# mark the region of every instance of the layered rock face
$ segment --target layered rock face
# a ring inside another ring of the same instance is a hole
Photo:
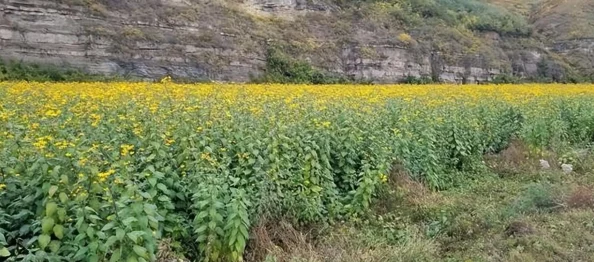
[[[151,39],[152,36],[161,37],[174,37],[187,33],[202,31],[203,25],[187,23],[173,24],[163,24],[155,21],[135,20],[125,13],[106,11],[100,15],[94,14],[86,8],[40,0],[1,0],[0,5],[0,57],[28,62],[69,66],[80,68],[93,73],[129,76],[145,79],[157,79],[167,74],[189,79],[208,79],[230,81],[248,81],[251,74],[257,74],[263,64],[263,58],[254,54],[246,54],[239,51],[224,47],[196,45],[194,41],[170,41],[159,39]],[[233,36],[226,36],[220,33],[216,37],[233,42]],[[182,1],[170,1],[171,5],[187,5]],[[217,64],[216,60],[225,61]],[[151,38],[145,35],[151,33]]]
[[[210,13],[208,17],[201,13],[202,7],[211,4],[190,0],[142,0],[153,9],[130,11],[124,3],[113,0],[103,0],[102,4],[88,6],[72,4],[65,0],[0,0],[0,58],[78,68],[94,73],[128,76],[144,79],[158,79],[166,75],[192,80],[206,80],[243,82],[261,74],[265,67],[267,43],[271,41],[264,32],[256,34],[242,30],[243,19],[253,20],[264,19],[291,19],[305,13],[318,12],[322,15],[337,11],[322,2],[307,0],[250,0],[227,2],[220,2],[218,9],[208,9]],[[480,56],[460,62],[445,61],[440,53],[427,53],[420,55],[411,51],[406,47],[370,44],[365,46],[342,45],[336,53],[341,62],[324,67],[330,71],[380,83],[392,83],[401,81],[409,76],[429,76],[447,82],[471,83],[489,81],[503,70],[485,63]],[[529,57],[518,56],[515,60],[507,59],[507,68],[519,69],[524,74],[535,74],[539,53]],[[362,47],[373,51],[374,56],[365,56],[359,52]],[[248,18],[244,18],[237,15],[243,11]],[[314,65],[320,61],[314,59]],[[318,41],[334,41],[324,39]]]

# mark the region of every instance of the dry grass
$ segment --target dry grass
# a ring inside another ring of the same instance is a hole
[[[534,162],[538,163],[538,160],[532,159],[531,160],[528,147],[520,141],[515,140],[510,143],[506,149],[496,154],[490,154],[485,156],[484,159],[487,166],[496,173],[502,175],[512,175],[519,174],[526,171],[533,171],[539,167]]]
[[[515,12],[522,15],[529,15],[534,5],[538,5],[541,1],[542,0],[488,0],[488,2],[494,5],[500,6],[505,8],[513,12]]]
[[[525,222],[521,221],[514,221],[508,225],[505,231],[506,235],[511,236],[522,236],[534,233],[534,231],[533,227],[529,224]]]
[[[594,208],[594,191],[592,187],[582,186],[578,186],[566,197],[565,202],[566,206],[572,208]]]
[[[314,254],[314,247],[311,240],[307,234],[294,228],[289,222],[283,220],[279,221],[271,221],[263,220],[253,228],[251,234],[252,238],[249,243],[246,257],[246,261],[264,261],[268,255],[276,257],[277,261],[290,261],[291,254]]]
[[[372,261],[400,262],[411,261],[434,261],[435,257],[439,250],[438,246],[434,241],[418,238],[414,238],[402,245],[394,245],[378,244],[372,246],[362,241],[365,237],[354,227],[342,226],[337,227],[330,233],[316,243],[312,243],[304,233],[296,230],[286,223],[281,222],[279,228],[282,232],[271,232],[265,227],[259,227],[253,231],[255,235],[250,247],[250,252],[245,261],[303,262],[349,262]]]

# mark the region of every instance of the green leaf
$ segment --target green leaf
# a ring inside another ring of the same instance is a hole
[[[9,251],[6,247],[2,247],[4,248],[0,248],[0,257],[6,257],[10,256],[10,252]]]
[[[138,224],[143,228],[149,227],[148,226],[148,217],[146,216],[142,216],[138,217],[139,224],[138,222]]]
[[[92,207],[86,206],[83,208],[86,210],[94,213],[97,214],[97,210],[96,212]]]
[[[48,234],[48,233],[52,232],[52,228],[54,227],[55,223],[54,219],[50,217],[45,217],[47,218],[42,219],[41,226],[42,224],[42,231],[44,234]]]
[[[149,258],[148,253],[146,248],[136,245],[134,245],[133,248],[134,252],[139,256],[145,258]]]
[[[62,192],[59,194],[59,198],[62,203],[66,203],[68,200],[68,195],[67,197],[66,193]]]
[[[61,245],[60,241],[56,240],[52,240],[49,245],[49,248],[52,253],[57,253],[59,250]]]
[[[322,187],[318,186],[313,186],[312,188],[311,186],[311,191],[315,193],[318,193],[322,191]]]
[[[143,231],[132,231],[134,232],[129,232],[127,235],[129,239],[131,239],[134,243],[138,243],[138,238],[144,235],[146,233]]]
[[[214,230],[215,229],[217,225],[216,222],[212,221],[208,223],[208,228],[209,226],[210,230]]]
[[[125,231],[123,229],[119,228],[117,228],[116,231],[116,236],[118,240],[123,240],[125,233]]]
[[[122,254],[121,249],[117,249],[115,250],[114,250],[110,259],[109,262],[115,262],[120,261],[121,255]]]
[[[111,229],[115,226],[115,223],[113,222],[111,222],[107,224],[103,226],[104,227],[100,230],[103,232],[107,231]]]
[[[38,241],[38,236],[35,236],[31,238],[25,243],[25,247],[27,248],[31,246],[36,242]]]
[[[167,193],[168,191],[167,187],[163,184],[162,183],[158,183],[157,186],[157,188],[161,190],[162,192]]]
[[[240,227],[240,231],[242,235],[246,238],[250,235],[249,234],[246,227]]]
[[[95,234],[95,230],[91,227],[88,227],[86,231],[86,233],[89,238],[93,238]]]
[[[49,235],[43,234],[39,236],[38,241],[39,244],[42,249],[45,249],[50,242],[51,241],[51,237]]]
[[[117,240],[118,242],[118,238],[115,236],[110,236],[106,241],[104,244],[104,247],[107,248],[111,247]]]
[[[69,179],[68,176],[64,175],[62,175],[61,178],[61,182],[65,184],[68,184],[69,183]]]
[[[157,206],[152,204],[145,203],[144,206],[144,210],[146,214],[155,214],[157,209]]]
[[[61,225],[55,225],[53,228],[53,232],[55,236],[59,239],[62,239],[64,236],[64,227]]]
[[[164,195],[160,196],[158,198],[159,201],[164,202],[168,202],[170,201],[169,197],[168,197]]]
[[[92,242],[88,244],[89,250],[91,252],[94,254],[96,254],[96,252],[99,246],[99,242],[95,241]]]
[[[153,177],[152,177],[148,179],[149,184],[153,187],[157,184],[157,179]]]
[[[205,235],[201,235],[197,237],[196,241],[200,243],[204,241],[205,239],[206,241],[207,235],[203,234]]]
[[[88,252],[89,254],[89,249],[86,247],[81,247],[77,252],[73,258],[74,260],[78,260],[79,261],[84,259],[87,258]]]
[[[57,211],[57,213],[59,221],[64,222],[65,222],[66,218],[66,210],[63,208],[59,208]]]
[[[201,234],[202,233],[205,231],[206,231],[207,227],[207,225],[202,225],[202,226],[197,229],[196,229],[195,233]]]
[[[142,191],[139,192],[139,193],[143,198],[147,199],[151,199],[152,197],[149,193]]]
[[[46,210],[45,208],[46,214],[46,216],[52,216],[56,211],[58,207],[58,205],[54,202],[48,202],[46,205]]]
[[[50,185],[49,192],[49,197],[52,197],[58,189],[58,187],[54,185],[52,185],[51,187]]]
[[[125,219],[121,222],[126,226],[130,226],[131,223],[136,222],[139,220],[134,217],[129,217]]]
[[[240,237],[238,239],[237,237],[237,242],[235,242],[235,250],[239,252],[243,252],[245,248],[246,244],[245,239]]]

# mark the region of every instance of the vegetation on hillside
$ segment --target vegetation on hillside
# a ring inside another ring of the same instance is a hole
[[[63,67],[59,67],[54,65],[43,65],[32,63],[28,63],[11,60],[4,60],[0,59],[0,81],[20,81],[53,82],[87,82],[115,80],[119,78],[90,74],[67,66]]]
[[[399,20],[405,25],[409,27],[414,27],[434,23],[443,24],[453,27],[460,27],[478,31],[491,32],[496,32],[504,35],[525,36],[529,36],[531,32],[531,28],[525,18],[500,7],[477,0],[374,0],[361,1],[356,0],[338,0],[337,3],[346,8],[352,8],[352,5],[362,6],[366,4],[370,4],[388,10],[389,14],[394,18]]]
[[[266,60],[266,65],[262,76],[256,77],[253,82],[258,83],[309,84],[346,84],[354,81],[338,74],[333,74],[313,67],[310,63],[293,58],[284,53],[279,47],[270,47],[268,50]]]

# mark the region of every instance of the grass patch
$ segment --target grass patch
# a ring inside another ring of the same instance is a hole
[[[98,82],[123,80],[121,78],[111,77],[101,75],[91,74],[75,69],[31,63],[19,62],[21,61],[4,60],[0,59],[0,81],[24,81],[47,82]]]

